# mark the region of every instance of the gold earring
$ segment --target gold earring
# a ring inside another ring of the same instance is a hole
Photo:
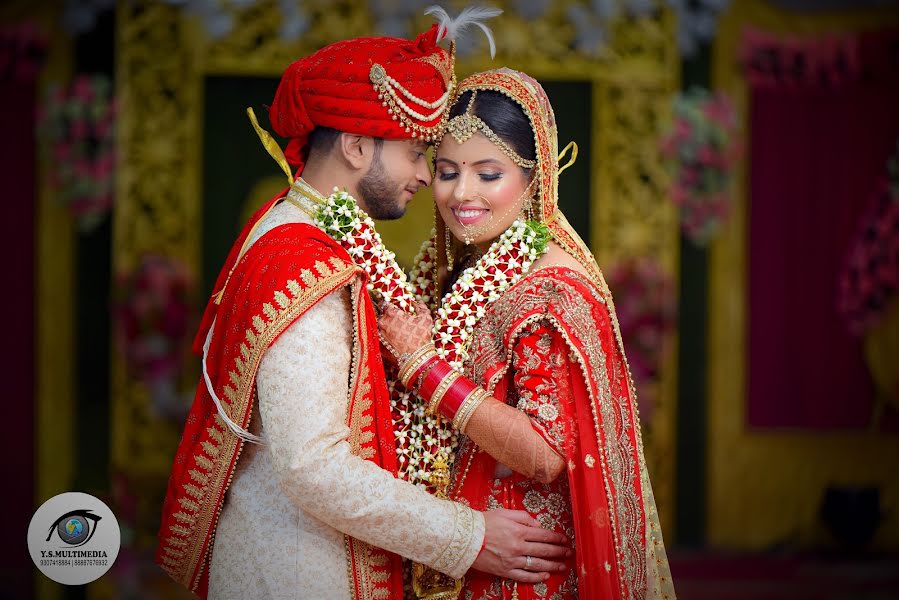
[[[451,234],[448,226],[444,223],[445,237],[445,253],[449,272],[452,272],[454,267],[454,261],[451,238]]]
[[[532,198],[529,197],[525,199],[522,205],[520,214],[523,219],[527,221],[532,220]]]
[[[528,216],[529,220],[534,221],[539,221],[539,216],[537,213],[537,203],[533,197],[530,197],[528,201]]]

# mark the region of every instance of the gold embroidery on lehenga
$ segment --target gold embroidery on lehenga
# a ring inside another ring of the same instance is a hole
[[[640,512],[641,503],[631,477],[641,465],[635,464],[629,434],[634,428],[640,455],[642,451],[639,423],[628,407],[628,397],[623,391],[615,393],[607,365],[608,357],[596,332],[595,319],[588,300],[579,289],[563,279],[535,276],[531,273],[494,303],[479,324],[478,346],[471,353],[476,357],[470,364],[471,374],[482,380],[488,376],[491,388],[502,378],[510,367],[512,349],[521,332],[535,320],[547,319],[563,336],[588,385],[596,437],[600,445],[600,468],[610,509],[609,517],[621,572],[622,595],[626,595],[625,587],[631,595],[645,587],[647,578],[645,554],[642,548],[648,526]],[[584,276],[577,274],[591,295],[588,299],[607,307],[618,352],[624,353],[610,295],[601,276],[599,287]],[[635,402],[632,379],[624,361],[630,399]],[[533,313],[518,323],[513,331],[512,324],[519,315]],[[569,337],[569,332],[577,336],[583,351]],[[596,380],[592,381],[586,375],[593,372]],[[488,373],[498,363],[500,370]]]

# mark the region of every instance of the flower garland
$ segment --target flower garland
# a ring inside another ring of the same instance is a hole
[[[474,326],[486,312],[488,306],[518,281],[538,257],[546,251],[550,237],[548,227],[538,222],[516,220],[490,247],[474,266],[465,269],[443,299],[434,323],[435,345],[439,355],[460,371],[467,356],[467,346]]]
[[[522,278],[536,259],[546,251],[550,237],[549,228],[538,222],[515,221],[474,265],[464,270],[440,303],[434,325],[433,336],[438,355],[458,371],[462,371],[472,331],[491,303]],[[400,465],[400,476],[414,483],[427,486],[430,466],[438,453],[445,453],[451,465],[458,438],[450,424],[425,414],[423,402],[396,383],[395,378],[391,383],[391,404],[396,416],[394,426]],[[436,294],[436,251],[432,236],[424,245],[416,258],[416,265],[410,277],[416,298],[429,304]]]
[[[369,276],[368,291],[376,298],[390,302],[403,309],[411,309],[416,297],[405,274],[396,263],[394,253],[385,247],[372,219],[361,209],[351,195],[335,187],[331,195],[325,198],[301,179],[297,179],[289,198],[312,217],[316,225],[340,244]],[[429,468],[442,448],[455,446],[456,437],[452,431],[439,426],[436,420],[424,414],[425,403],[401,386],[398,380],[396,369],[385,364],[401,477],[424,487],[428,486]],[[293,196],[295,190],[300,197]]]
[[[410,309],[414,304],[414,298],[405,273],[396,262],[394,253],[385,247],[372,219],[359,207],[353,197],[346,192],[335,187],[331,195],[323,201],[318,200],[312,213],[314,223],[344,247],[357,265],[363,268],[369,276],[368,290],[377,299],[388,302],[404,310]],[[307,191],[306,198],[311,198]]]
[[[545,225],[535,222],[516,221],[491,246],[475,265],[464,270],[442,301],[434,323],[433,336],[438,354],[461,372],[472,330],[493,300],[518,281],[547,247],[551,235]],[[341,244],[370,278],[368,289],[372,295],[404,309],[410,309],[416,300],[430,305],[436,296],[436,252],[432,235],[419,252],[410,278],[397,266],[394,253],[386,248],[371,219],[347,192],[335,188],[330,196],[323,199],[301,179],[295,188],[304,198],[313,201],[313,206],[303,207],[313,218],[317,226]],[[400,477],[423,487],[428,487],[430,468],[438,454],[444,453],[451,464],[458,437],[449,424],[425,414],[425,403],[399,383],[395,373],[388,370],[387,376],[392,408]]]
[[[737,133],[737,114],[730,99],[724,94],[713,95],[704,89],[695,88],[676,97],[673,105],[674,119],[672,130],[662,139],[660,149],[672,174],[672,182],[669,194],[672,201],[680,208],[682,230],[696,244],[705,245],[715,237],[730,212],[732,201],[731,187],[735,166],[741,154],[741,145]]]

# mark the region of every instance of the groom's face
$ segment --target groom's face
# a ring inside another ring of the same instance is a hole
[[[427,144],[420,140],[385,140],[375,144],[371,165],[358,184],[358,191],[367,212],[373,219],[384,220],[398,219],[405,213],[407,205],[419,188],[428,186],[431,182],[432,176],[426,156]]]

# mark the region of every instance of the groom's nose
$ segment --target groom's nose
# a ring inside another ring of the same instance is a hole
[[[427,162],[423,168],[419,167],[416,171],[416,178],[421,187],[428,187],[432,183],[433,177],[430,167]]]

